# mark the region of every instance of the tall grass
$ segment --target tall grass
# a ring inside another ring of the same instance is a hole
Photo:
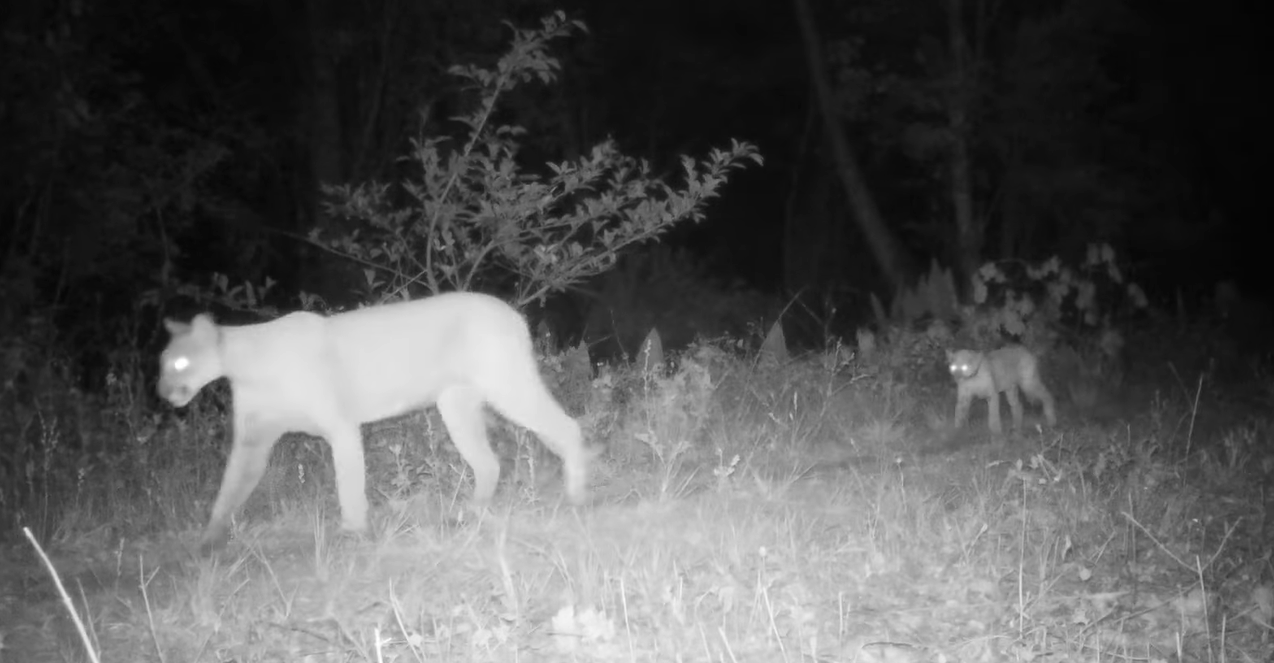
[[[24,400],[5,394],[19,444],[6,458],[2,496],[5,531],[28,525],[48,552],[91,636],[85,646],[29,548],[8,548],[0,592],[24,601],[0,603],[0,642],[20,660],[85,660],[89,648],[106,661],[449,660],[803,661],[1029,659],[1045,655],[1079,660],[1268,658],[1272,598],[1265,492],[1272,469],[1268,410],[1225,410],[1227,399],[1172,388],[1136,390],[1118,422],[1090,420],[1069,404],[1056,430],[1032,426],[1005,445],[988,444],[978,419],[953,443],[951,386],[886,356],[812,355],[784,365],[762,364],[709,344],[682,354],[676,372],[609,371],[591,381],[562,380],[547,361],[546,376],[578,407],[591,441],[606,448],[593,476],[593,504],[580,509],[563,506],[556,461],[523,432],[501,424],[495,434],[506,462],[500,500],[487,511],[467,508],[468,472],[430,412],[365,427],[374,531],[361,539],[338,534],[329,455],[321,442],[298,437],[278,445],[269,474],[235,523],[235,539],[224,553],[208,560],[190,554],[225,465],[225,391],[206,393],[182,414],[153,408],[136,376],[118,376],[103,396],[86,396],[49,381]]]

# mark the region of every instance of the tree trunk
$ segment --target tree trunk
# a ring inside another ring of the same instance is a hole
[[[969,146],[970,127],[969,122],[971,95],[977,84],[971,78],[968,44],[964,29],[962,0],[948,0],[948,33],[952,67],[950,72],[946,101],[950,142],[949,182],[956,230],[956,260],[960,283],[966,283],[980,265],[984,240],[984,222],[976,213],[972,181],[972,167]]]
[[[806,180],[793,187],[793,199],[786,214],[783,241],[784,265],[784,285],[791,294],[806,291],[816,293],[832,284],[838,275],[826,268],[830,258],[832,266],[840,262],[835,254],[841,248],[835,228],[838,224],[830,215],[829,184],[821,174],[810,174]]]
[[[815,87],[823,120],[840,176],[855,217],[883,274],[893,288],[901,288],[908,284],[907,262],[899,244],[885,223],[866,183],[834,108],[830,83],[827,78],[819,39],[808,0],[794,0],[797,17],[805,44],[811,77]]]
[[[324,228],[329,222],[318,203],[321,198],[319,184],[343,184],[344,174],[341,168],[342,158],[342,136],[339,106],[338,54],[334,48],[337,44],[333,0],[307,0],[309,27],[309,54],[311,81],[308,109],[309,151],[313,188],[310,197],[315,227]]]
[[[1027,167],[1019,157],[1017,150],[1012,150],[1005,161],[998,194],[999,201],[999,259],[1008,259],[1028,256],[1023,249],[1030,233],[1028,227],[1034,219],[1029,202],[1029,189],[1025,175]]]

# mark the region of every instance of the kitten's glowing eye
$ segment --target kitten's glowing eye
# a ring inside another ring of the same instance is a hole
[[[184,357],[179,357],[173,360],[172,365],[173,368],[178,371],[183,371],[190,366],[190,362],[188,358],[183,356]]]

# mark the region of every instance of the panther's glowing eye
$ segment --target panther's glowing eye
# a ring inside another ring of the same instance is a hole
[[[190,366],[190,360],[186,357],[182,356],[177,358],[173,360],[172,365],[173,368],[178,371],[183,371]]]

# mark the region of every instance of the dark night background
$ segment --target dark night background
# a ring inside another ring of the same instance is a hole
[[[861,310],[866,292],[889,294],[893,286],[868,247],[846,193],[811,82],[807,45],[792,2],[754,0],[517,2],[509,0],[266,0],[121,2],[12,0],[3,11],[0,189],[2,325],[8,330],[39,311],[52,310],[73,343],[88,319],[100,330],[130,316],[144,296],[166,302],[172,282],[205,283],[214,271],[238,280],[280,279],[279,293],[309,290],[339,301],[351,291],[330,260],[295,238],[324,223],[318,183],[395,179],[394,161],[419,131],[419,109],[430,108],[426,134],[452,133],[458,82],[444,72],[449,65],[490,60],[508,46],[507,21],[529,28],[554,8],[586,23],[591,32],[550,45],[564,67],[556,85],[528,85],[504,107],[505,119],[530,129],[523,152],[526,167],[571,157],[611,135],[627,153],[650,160],[659,172],[674,173],[679,154],[703,155],[735,138],[756,143],[767,162],[736,173],[701,225],[677,229],[667,244],[688,247],[709,277],[773,295],[831,296]],[[837,116],[886,230],[902,246],[907,274],[918,274],[933,258],[958,268],[941,83],[953,71],[951,7],[959,7],[970,84],[968,137],[975,213],[988,221],[980,259],[1077,256],[1089,241],[1108,241],[1119,251],[1154,300],[1206,295],[1219,279],[1234,279],[1246,294],[1268,296],[1267,187],[1268,128],[1255,2],[1186,3],[1151,0],[867,0],[860,2],[809,0]]]

